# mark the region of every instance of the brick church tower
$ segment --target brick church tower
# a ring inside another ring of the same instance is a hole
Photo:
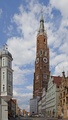
[[[47,36],[46,32],[44,28],[44,21],[42,13],[41,15],[40,22],[40,26],[37,36],[37,41],[36,45],[37,43],[36,49],[36,53],[35,68],[34,78],[33,89],[33,97],[35,97],[40,96],[40,98],[42,94],[42,90],[44,87],[46,91],[47,90],[47,86],[49,78],[49,72],[50,74],[49,69],[49,49],[47,43]]]

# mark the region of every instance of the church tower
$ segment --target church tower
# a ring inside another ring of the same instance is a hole
[[[46,32],[44,28],[44,21],[42,13],[41,15],[40,22],[40,26],[37,36],[36,50],[36,54],[35,67],[34,79],[33,88],[33,97],[35,97],[40,96],[40,98],[42,94],[42,90],[44,87],[46,91],[47,89],[47,88],[49,77],[49,50],[47,42],[47,36]]]

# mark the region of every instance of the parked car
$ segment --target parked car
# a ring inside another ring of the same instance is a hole
[[[43,114],[39,114],[39,117],[44,117],[44,115]]]

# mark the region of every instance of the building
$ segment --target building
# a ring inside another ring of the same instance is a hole
[[[59,101],[59,86],[61,83],[62,77],[58,76],[51,76],[51,74],[49,80],[48,84],[48,88],[46,94],[46,116],[55,117],[57,117],[58,111],[58,106],[57,108]]]
[[[41,103],[42,107],[41,106],[42,109],[42,113],[45,117],[46,105],[46,92],[44,87],[43,89],[42,95],[42,99]]]
[[[60,92],[59,90],[60,94],[58,108],[58,116],[60,116],[64,118],[67,118],[68,120],[68,75],[66,78],[65,73],[63,70],[62,75],[62,81],[60,87]]]
[[[49,50],[47,42],[47,36],[46,32],[44,28],[44,22],[43,15],[41,15],[40,22],[40,26],[37,36],[36,54],[35,67],[34,79],[33,90],[33,97],[40,96],[41,98],[42,94],[42,89],[45,88],[47,90],[48,81],[49,77]]]
[[[44,115],[45,116],[46,103],[46,93],[45,88],[43,88],[42,93],[42,95],[39,101],[38,102],[38,114]]]
[[[13,118],[16,114],[16,99],[10,99],[8,102],[8,115],[9,117],[13,116]]]
[[[40,98],[38,102],[38,114],[41,114],[42,112],[42,98]]]
[[[39,97],[34,98],[30,99],[30,115],[34,115],[38,114],[38,105]]]
[[[8,120],[8,101],[12,98],[13,94],[13,74],[12,65],[12,61],[13,59],[11,54],[8,50],[7,45],[4,45],[2,49],[0,51],[0,120]]]
[[[24,108],[23,111],[23,116],[26,116],[27,112]]]

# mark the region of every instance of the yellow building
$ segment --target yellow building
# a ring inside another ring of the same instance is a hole
[[[60,88],[60,94],[59,101],[60,101],[58,105],[58,116],[60,116],[64,118],[68,118],[68,75],[66,78],[65,73],[63,70],[62,75],[62,79],[61,84],[59,90]]]

